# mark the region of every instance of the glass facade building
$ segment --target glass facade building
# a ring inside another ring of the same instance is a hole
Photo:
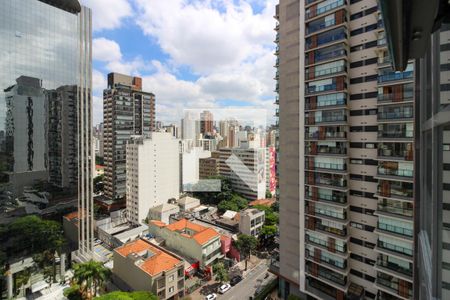
[[[93,234],[92,167],[92,103],[91,90],[92,84],[91,55],[91,11],[74,0],[55,1],[21,0],[1,0],[0,5],[0,215],[0,220],[5,223],[24,206],[26,212],[40,213],[62,202],[72,204],[79,209],[79,254],[90,258],[92,251]],[[38,205],[26,197],[27,194],[46,194],[49,203]]]

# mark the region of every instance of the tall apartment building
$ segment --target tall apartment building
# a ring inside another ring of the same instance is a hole
[[[106,197],[115,200],[120,200],[125,197],[126,171],[126,144],[132,135],[146,135],[153,131],[155,127],[155,98],[154,94],[142,91],[142,79],[138,77],[133,77],[116,73],[110,73],[108,76],[108,88],[104,90],[103,96],[104,132],[104,159],[105,167],[104,192]]]
[[[384,30],[376,0],[281,0],[276,10],[277,26],[278,83],[276,89],[279,93],[280,167],[280,236],[279,259],[271,269],[279,275],[281,296],[286,297],[292,293],[312,296],[318,299],[413,299],[414,225],[414,134],[414,64],[409,64],[404,73],[395,73],[390,66]]]
[[[126,170],[127,174],[126,183],[126,204],[128,221],[138,224],[142,223],[147,217],[150,209],[156,206],[167,203],[170,198],[178,199],[180,194],[180,151],[179,140],[173,137],[170,133],[160,132],[153,132],[148,136],[139,136],[133,137],[127,142],[126,149],[127,153],[126,164]]]
[[[251,147],[247,144],[242,146],[239,148],[223,148],[219,150],[219,174],[227,178],[231,181],[232,189],[247,199],[252,200],[261,199],[265,198],[266,184],[265,175],[266,177],[266,148]]]
[[[209,111],[202,111],[204,112],[200,113],[200,133],[204,134],[202,135],[204,136],[208,135],[212,135],[214,131],[213,116],[213,114]]]

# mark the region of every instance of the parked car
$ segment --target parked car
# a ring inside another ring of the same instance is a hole
[[[224,284],[219,287],[219,291],[222,295],[223,294],[228,291],[231,287],[231,285],[229,284]]]
[[[214,293],[210,294],[205,297],[205,300],[215,300],[217,297],[218,296]]]
[[[234,286],[235,285],[241,281],[242,281],[242,276],[238,275],[234,277],[230,280],[231,287],[232,286]]]

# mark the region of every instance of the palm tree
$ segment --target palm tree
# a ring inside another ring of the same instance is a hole
[[[89,299],[97,295],[97,289],[103,286],[103,285],[107,280],[110,277],[111,271],[105,267],[104,267],[102,263],[91,260],[87,262],[80,264],[76,264],[74,267],[74,280],[80,287],[80,291],[84,298]]]

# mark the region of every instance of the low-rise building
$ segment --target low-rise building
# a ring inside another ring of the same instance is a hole
[[[199,199],[187,196],[184,196],[178,200],[178,204],[182,212],[183,211],[188,211],[195,208],[200,206],[200,201]]]
[[[182,219],[169,225],[163,222],[155,220],[150,221],[149,226],[149,232],[154,236],[162,238],[165,240],[165,246],[178,252],[197,260],[202,268],[211,265],[216,259],[224,257],[221,250],[220,234],[215,229],[196,224],[185,219]]]
[[[113,281],[121,290],[149,291],[157,295],[159,299],[181,299],[184,295],[184,261],[179,257],[156,245],[142,239],[139,239],[115,249],[113,256],[114,261],[113,270]]]
[[[240,232],[243,234],[249,235],[257,237],[261,230],[265,220],[265,212],[254,208],[248,208],[240,213],[239,228]]]
[[[167,203],[156,206],[150,209],[149,214],[149,219],[152,220],[156,220],[161,221],[165,223],[169,223],[170,216],[179,213],[180,209],[181,208],[177,205]]]

